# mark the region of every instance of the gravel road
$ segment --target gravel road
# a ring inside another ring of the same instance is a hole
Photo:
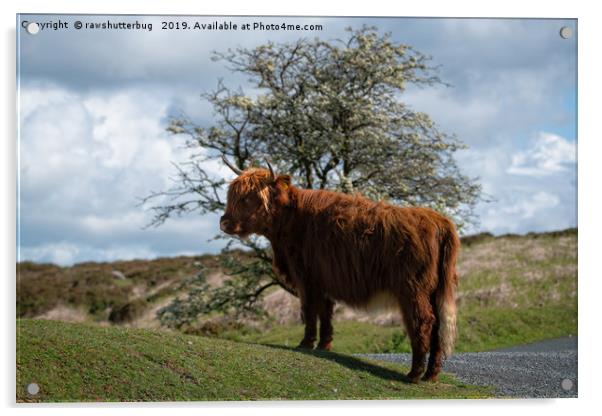
[[[495,395],[500,397],[545,398],[568,397],[577,397],[577,337],[569,337],[493,351],[473,353],[457,353],[444,363],[443,371],[456,374],[458,379],[474,385],[492,386],[495,390]],[[378,360],[402,363],[408,365],[412,362],[410,354],[361,354],[363,356]]]

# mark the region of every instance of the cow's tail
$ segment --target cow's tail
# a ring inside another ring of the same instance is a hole
[[[454,227],[451,223],[442,234],[439,271],[439,280],[436,297],[436,305],[439,324],[438,335],[440,347],[445,358],[451,355],[456,337],[456,311],[455,292],[457,285],[458,278],[456,270],[456,260],[460,242]]]

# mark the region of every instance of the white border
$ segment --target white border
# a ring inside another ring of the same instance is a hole
[[[15,99],[15,13],[86,13],[266,15],[402,16],[497,17],[535,17],[578,18],[579,44],[579,157],[578,161],[579,183],[579,399],[547,400],[433,401],[383,402],[331,402],[235,403],[94,405],[74,406],[43,406],[43,414],[81,414],[83,406],[87,413],[104,414],[121,414],[132,411],[164,415],[166,407],[176,407],[178,413],[206,413],[225,414],[233,411],[253,415],[284,414],[288,416],[319,412],[344,412],[348,414],[364,414],[370,407],[385,412],[460,414],[464,416],[472,414],[505,415],[519,410],[543,411],[549,414],[577,414],[596,406],[600,354],[597,350],[600,338],[599,299],[601,289],[597,261],[600,257],[600,180],[601,176],[599,118],[601,92],[599,75],[602,71],[600,64],[601,17],[594,7],[595,2],[556,1],[532,2],[509,0],[502,2],[472,2],[467,0],[398,2],[376,0],[334,3],[321,0],[304,0],[299,2],[265,1],[196,2],[183,0],[118,0],[90,1],[64,0],[44,1],[22,0],[17,3],[2,2],[3,55],[2,76],[4,96],[2,102],[2,126],[4,133],[2,153],[2,180],[3,202],[1,255],[4,273],[3,308],[5,335],[1,344],[3,369],[0,384],[4,406],[12,407],[8,413],[16,411],[14,403],[15,345],[15,201],[16,190]],[[30,406],[18,406],[27,413],[35,410]]]

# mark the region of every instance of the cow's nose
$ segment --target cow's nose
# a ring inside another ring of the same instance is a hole
[[[220,219],[220,229],[225,232],[228,226],[230,221],[224,216],[223,215]]]

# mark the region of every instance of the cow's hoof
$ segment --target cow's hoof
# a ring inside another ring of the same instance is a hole
[[[330,341],[323,343],[319,343],[317,347],[319,350],[330,351],[332,350],[332,341]]]
[[[406,377],[407,382],[414,384],[418,384],[420,381],[420,376],[419,374],[417,375],[410,372],[410,373],[407,374]]]
[[[423,381],[432,382],[437,382],[438,380],[438,375],[436,374],[432,374],[426,373],[422,378]]]
[[[311,350],[314,349],[314,342],[302,341],[297,347],[297,349],[307,349]]]

